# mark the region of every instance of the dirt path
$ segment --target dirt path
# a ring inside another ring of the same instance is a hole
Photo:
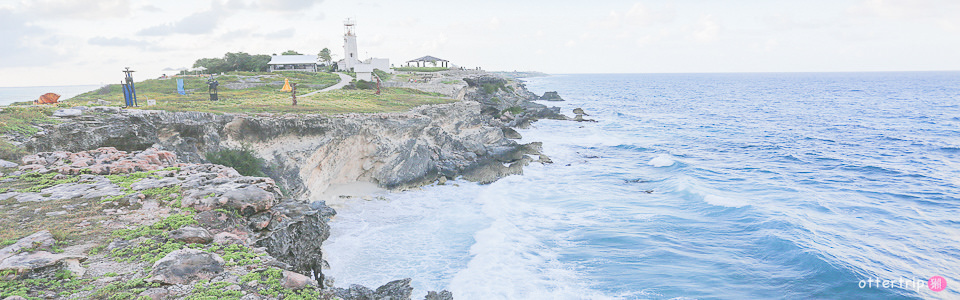
[[[323,89],[298,96],[299,97],[303,97],[310,96],[317,93],[324,92],[332,90],[340,89],[350,83],[353,78],[348,75],[341,73],[337,72],[336,74],[340,76],[340,82],[332,86]]]

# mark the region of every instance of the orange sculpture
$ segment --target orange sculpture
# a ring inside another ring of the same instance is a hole
[[[285,79],[285,81],[284,85],[281,90],[282,91],[288,92],[292,91],[292,89],[291,87],[288,79]]]
[[[41,95],[38,100],[35,101],[35,104],[57,104],[58,100],[61,96],[57,94],[53,93],[48,93]]]

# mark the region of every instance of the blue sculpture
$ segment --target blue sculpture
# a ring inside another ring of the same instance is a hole
[[[127,67],[123,72],[125,73],[125,81],[121,83],[125,101],[125,107],[129,107],[138,106],[135,87],[134,86],[134,82],[132,76],[132,72],[136,72]]]
[[[184,87],[184,82],[182,78],[178,78],[177,81],[177,92],[181,95],[186,95],[186,93]]]

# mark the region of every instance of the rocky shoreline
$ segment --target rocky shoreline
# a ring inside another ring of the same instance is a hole
[[[189,298],[226,291],[238,299],[274,299],[294,296],[315,299],[410,299],[410,279],[395,280],[375,290],[357,285],[338,289],[322,275],[326,263],[319,248],[329,235],[328,221],[336,214],[326,203],[333,186],[354,183],[373,184],[388,190],[401,190],[459,178],[486,184],[508,175],[517,174],[530,162],[549,163],[549,158],[540,152],[539,143],[520,144],[513,140],[521,137],[512,127],[524,127],[541,118],[568,119],[557,110],[531,101],[540,99],[517,82],[482,74],[462,79],[467,84],[454,95],[462,101],[419,107],[403,113],[321,115],[222,114],[119,109],[108,107],[76,108],[60,115],[61,122],[43,126],[37,135],[19,137],[18,142],[32,153],[1,179],[11,185],[0,193],[0,211],[18,211],[17,217],[42,219],[51,213],[69,216],[74,210],[43,211],[66,200],[76,207],[96,208],[100,215],[73,224],[97,227],[110,235],[98,243],[79,239],[65,244],[77,244],[59,248],[49,232],[40,231],[0,250],[1,284],[20,283],[41,277],[49,286],[19,289],[25,296],[52,299],[99,298],[104,289],[117,288],[116,280],[105,280],[107,273],[122,274],[123,283],[140,292],[127,296],[157,299]],[[243,176],[231,168],[206,163],[205,153],[242,148],[250,149],[266,163],[268,178]],[[82,281],[89,290],[43,290],[52,286],[69,284]],[[16,183],[40,178],[46,187],[26,189]],[[444,291],[428,293],[427,299],[452,299],[452,293]],[[17,263],[38,257],[49,260],[41,265]],[[43,203],[32,215],[27,209]]]

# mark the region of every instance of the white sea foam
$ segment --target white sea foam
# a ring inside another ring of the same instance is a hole
[[[422,298],[427,291],[447,289],[459,299],[604,299],[602,295],[590,290],[574,265],[560,261],[559,253],[545,243],[573,245],[551,230],[568,222],[589,222],[556,208],[523,201],[543,194],[534,190],[519,188],[529,183],[525,177],[510,176],[488,186],[453,180],[445,186],[428,187],[423,190],[386,195],[386,200],[346,202],[338,211],[338,215],[332,223],[332,235],[323,249],[332,268],[325,273],[334,278],[336,286],[344,287],[349,284],[362,284],[374,288],[392,280],[411,276],[415,290],[414,298]]]
[[[655,167],[664,167],[671,166],[675,164],[675,160],[672,159],[670,155],[666,154],[661,154],[649,161],[648,164]]]
[[[735,199],[710,194],[704,195],[704,201],[711,205],[728,207],[732,207],[736,208],[745,206],[746,204],[742,202]]]

